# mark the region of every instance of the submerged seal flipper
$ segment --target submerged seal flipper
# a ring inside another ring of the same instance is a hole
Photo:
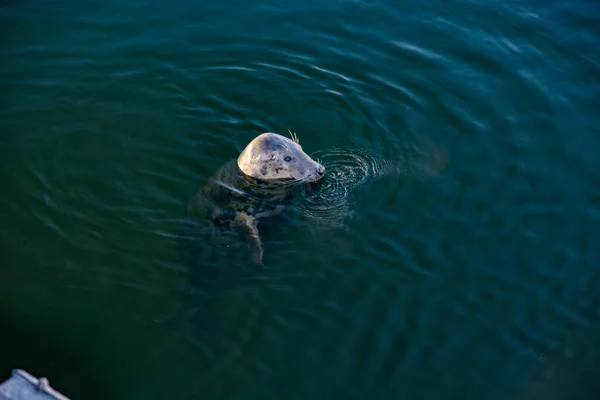
[[[263,266],[263,249],[257,225],[258,223],[256,219],[243,212],[238,212],[232,224],[232,227],[238,230],[245,235],[249,246],[251,249],[254,263]]]

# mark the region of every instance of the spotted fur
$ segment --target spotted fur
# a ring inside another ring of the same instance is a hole
[[[266,133],[259,136],[249,143],[236,160],[232,160],[220,169],[215,174],[188,203],[187,214],[208,220],[213,226],[215,232],[221,229],[230,229],[236,231],[246,238],[248,244],[252,251],[254,263],[263,265],[263,249],[262,242],[258,229],[258,223],[262,219],[279,215],[285,208],[286,203],[291,200],[291,183],[316,181],[322,177],[325,171],[324,167],[310,158],[298,143],[297,136],[292,136],[293,140],[273,133]]]

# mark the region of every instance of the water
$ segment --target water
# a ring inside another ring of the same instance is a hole
[[[5,2],[0,10],[0,344],[0,375],[6,379],[11,368],[20,367],[49,378],[52,385],[74,399],[420,398],[503,399],[530,398],[545,392],[562,399],[568,388],[597,399],[598,346],[600,255],[600,167],[597,155],[600,142],[600,9],[595,1],[378,1],[224,2],[89,2],[85,1]],[[192,257],[204,244],[185,240],[184,201],[219,168],[237,155],[252,138],[266,130],[285,134],[296,131],[305,150],[329,167],[323,184],[308,188],[286,223],[264,229],[265,267],[257,271],[238,261],[210,268]]]

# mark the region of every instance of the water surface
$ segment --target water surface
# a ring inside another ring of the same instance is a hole
[[[584,373],[598,366],[600,202],[600,101],[600,9],[595,1],[414,1],[196,2],[68,1],[5,2],[0,10],[0,300],[1,377],[17,366],[49,379],[55,388],[75,399],[421,398],[500,399],[531,398],[544,391],[562,399],[559,388],[575,386],[579,395],[597,399],[596,376]],[[265,267],[257,271],[240,262],[205,266],[193,255],[204,244],[185,239],[184,206],[187,198],[221,166],[236,156],[253,137],[268,130],[285,134],[296,131],[305,150],[328,166],[326,180],[307,197],[287,224],[264,230]],[[574,342],[583,350],[567,351]]]

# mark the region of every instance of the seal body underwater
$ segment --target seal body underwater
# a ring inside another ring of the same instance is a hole
[[[212,236],[217,235],[224,230],[233,231],[245,238],[252,254],[253,263],[263,265],[263,247],[258,225],[262,219],[279,215],[292,198],[293,188],[299,184],[319,181],[325,173],[325,168],[304,152],[294,134],[291,139],[275,133],[267,132],[258,136],[248,144],[238,157],[225,164],[208,181],[188,202],[185,213],[191,217],[201,218],[209,222]]]

